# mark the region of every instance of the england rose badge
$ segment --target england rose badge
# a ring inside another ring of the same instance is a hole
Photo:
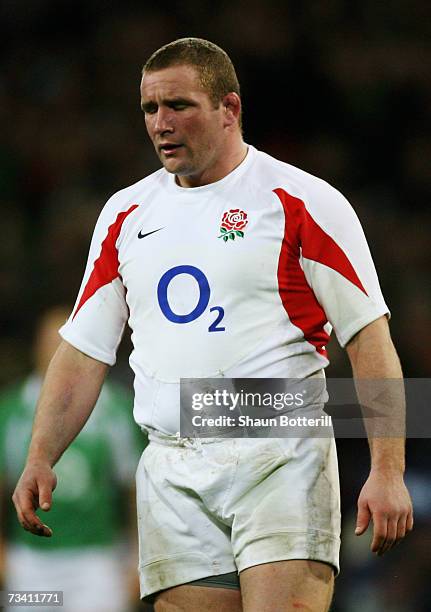
[[[244,236],[244,231],[243,231],[248,223],[247,213],[239,209],[231,209],[228,211],[224,212],[221,223],[220,232],[221,232],[218,238],[223,238],[224,243],[230,239],[234,241],[236,236],[243,238]]]

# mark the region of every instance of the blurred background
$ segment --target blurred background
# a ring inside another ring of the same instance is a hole
[[[0,172],[2,223],[0,254],[3,266],[0,278],[1,298],[0,383],[6,394],[9,384],[24,379],[34,368],[32,341],[41,315],[54,304],[73,304],[79,287],[94,223],[106,199],[115,192],[158,168],[158,162],[146,135],[138,94],[141,66],[156,48],[176,38],[190,36],[206,37],[226,49],[236,66],[243,94],[245,141],[330,182],[345,194],[359,215],[371,247],[384,294],[392,312],[391,330],[407,377],[428,377],[431,367],[430,197],[431,193],[431,6],[428,0],[380,2],[368,0],[252,1],[184,0],[180,3],[106,2],[99,0],[3,0],[0,6],[1,37],[0,42]],[[333,612],[423,612],[431,610],[431,456],[429,440],[408,441],[408,479],[416,505],[416,532],[382,560],[371,557],[365,537],[356,540],[352,534],[356,498],[369,466],[367,444],[362,440],[338,442],[345,523],[341,566]],[[333,339],[328,349],[332,362],[328,376],[349,376],[350,370],[344,354]],[[126,359],[131,345],[126,336],[112,377],[130,388],[131,378]]]

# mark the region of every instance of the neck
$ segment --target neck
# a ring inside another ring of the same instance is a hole
[[[208,168],[196,175],[182,176],[176,176],[176,182],[182,187],[189,188],[198,187],[213,183],[222,179],[235,169],[245,158],[247,154],[247,146],[240,136],[230,145],[224,149]]]

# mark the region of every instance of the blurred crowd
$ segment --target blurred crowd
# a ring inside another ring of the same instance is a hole
[[[356,209],[368,237],[385,296],[392,311],[391,329],[407,377],[428,377],[431,366],[431,251],[430,247],[431,143],[431,7],[427,0],[380,2],[368,0],[248,1],[246,5],[239,1],[184,0],[180,3],[106,2],[99,0],[4,0],[0,6],[2,29],[0,61],[0,174],[2,207],[0,309],[3,331],[0,342],[0,383],[4,386],[28,373],[32,366],[29,345],[38,316],[52,303],[73,303],[81,280],[93,226],[103,204],[112,193],[158,168],[158,161],[147,138],[138,94],[141,66],[155,49],[173,39],[189,35],[208,38],[226,49],[236,65],[243,95],[245,140],[283,160],[324,178],[342,191]],[[411,480],[421,510],[418,531],[387,560],[373,560],[361,553],[363,545],[345,538],[343,573],[338,580],[337,612],[387,610],[391,612],[420,612],[431,609],[431,596],[422,577],[426,560],[430,567],[430,441],[409,441]],[[360,484],[369,467],[365,441],[339,442],[346,529],[349,524]],[[349,376],[347,360],[334,339],[328,348],[332,363],[329,376]],[[125,384],[131,383],[127,363],[129,342],[126,337],[115,374]],[[405,559],[414,556],[415,562],[406,578]]]

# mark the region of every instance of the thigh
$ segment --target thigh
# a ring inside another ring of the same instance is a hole
[[[241,591],[244,612],[328,612],[332,597],[334,578],[333,568],[329,564],[307,560],[289,560],[264,564],[248,568],[240,574]]]
[[[165,591],[159,594],[156,600],[154,608],[155,612],[242,612],[241,596],[240,591],[226,588],[203,587],[183,585]]]

